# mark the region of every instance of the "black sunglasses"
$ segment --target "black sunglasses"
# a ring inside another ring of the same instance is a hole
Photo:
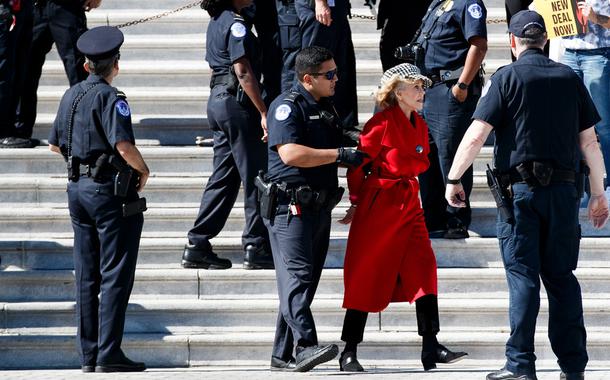
[[[325,73],[310,73],[308,74],[315,77],[319,76],[323,76],[328,80],[330,81],[331,80],[337,75],[337,70],[336,68],[334,69],[329,71]]]

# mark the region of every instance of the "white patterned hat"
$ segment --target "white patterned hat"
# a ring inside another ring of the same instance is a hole
[[[387,83],[392,79],[397,76],[403,79],[409,79],[422,80],[425,87],[429,87],[432,85],[432,81],[426,76],[422,75],[418,67],[414,65],[407,63],[402,63],[391,68],[384,72],[383,76],[381,78],[381,86],[383,86]]]

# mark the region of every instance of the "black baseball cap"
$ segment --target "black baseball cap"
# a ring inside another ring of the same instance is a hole
[[[531,27],[537,27],[541,29],[546,32],[545,22],[542,16],[538,13],[534,11],[530,10],[522,10],[513,15],[510,21],[509,32],[520,38],[524,38],[525,31]]]

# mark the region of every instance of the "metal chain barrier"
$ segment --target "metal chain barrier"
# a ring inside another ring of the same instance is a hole
[[[353,13],[351,15],[352,18],[367,20],[375,21],[376,20],[376,16],[370,15],[365,15]],[[487,24],[505,24],[507,19],[499,17],[495,17],[497,18],[488,18],[486,21]]]
[[[184,10],[192,8],[201,4],[203,0],[199,0],[194,2],[169,11],[164,12],[157,15],[152,16],[143,18],[136,20],[131,21],[115,26],[118,28],[123,28],[159,19]],[[374,15],[365,15],[353,13],[351,15],[352,18],[374,21],[378,18]],[[486,22],[488,24],[499,24],[506,23],[506,18],[488,18]]]
[[[116,26],[118,28],[122,28],[139,24],[159,19],[167,16],[187,9],[192,8],[201,4],[202,0],[199,0],[194,2],[180,7],[173,10],[167,11],[160,14],[124,23]]]

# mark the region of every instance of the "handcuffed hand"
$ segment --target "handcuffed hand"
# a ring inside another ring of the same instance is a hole
[[[463,89],[465,90],[460,89],[457,84],[453,86],[452,85],[451,91],[453,96],[459,103],[463,103],[466,99],[468,95],[468,89]]]
[[[609,216],[608,200],[606,198],[604,193],[599,195],[591,195],[588,205],[588,216],[594,228],[599,229],[603,228]]]
[[[354,215],[356,211],[356,207],[355,205],[351,205],[346,211],[346,215],[341,219],[337,221],[341,224],[345,224],[346,225],[351,223],[353,219]]]
[[[365,158],[369,157],[368,154],[355,148],[345,147],[338,148],[338,153],[336,162],[340,164],[344,164],[348,166],[355,167],[360,166]]]
[[[467,206],[465,201],[466,197],[464,189],[461,183],[455,185],[447,184],[446,189],[445,197],[449,205],[453,207],[457,207],[462,208]]]
[[[149,177],[150,173],[146,172],[147,173],[139,173],[139,179],[137,188],[137,192],[141,192],[144,188],[146,184]]]

